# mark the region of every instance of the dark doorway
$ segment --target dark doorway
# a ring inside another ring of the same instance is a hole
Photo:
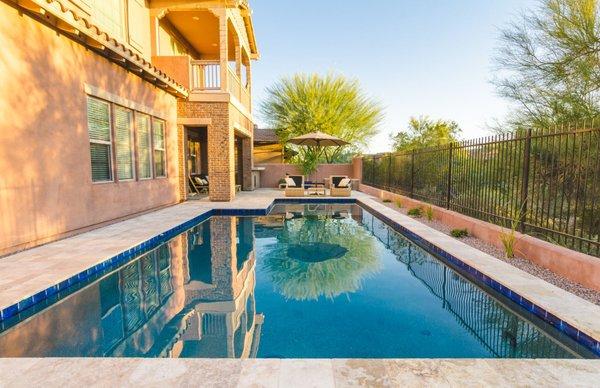
[[[243,186],[243,173],[244,175],[243,166],[243,138],[241,137],[235,136],[235,185]]]
[[[187,180],[188,194],[199,194],[199,190],[203,192],[200,194],[207,194],[207,187],[202,190],[197,189],[201,186],[194,179],[199,178],[208,180],[208,163],[207,140],[207,127],[198,127],[196,128],[186,128],[186,140],[185,148],[186,158],[185,167]]]

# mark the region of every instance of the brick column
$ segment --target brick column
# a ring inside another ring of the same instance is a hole
[[[229,201],[233,199],[235,195],[235,146],[234,131],[230,130],[227,115],[225,120],[217,119],[213,116],[213,124],[208,126],[208,144],[209,190],[209,197],[211,201]]]
[[[251,137],[245,137],[242,141],[242,161],[243,165],[242,170],[243,171],[242,188],[245,191],[249,191],[254,190],[252,178],[253,156],[253,141]]]
[[[209,198],[213,201],[229,201],[233,199],[235,194],[235,187],[234,132],[229,123],[229,107],[227,102],[216,102],[215,103],[186,101],[181,100],[178,104],[178,118],[211,118],[211,124],[207,126],[207,147],[209,187]],[[185,163],[181,163],[180,173],[183,184],[183,190],[185,190]],[[185,158],[185,147],[181,141],[180,158]]]

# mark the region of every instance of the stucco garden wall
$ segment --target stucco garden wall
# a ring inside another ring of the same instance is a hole
[[[274,188],[278,187],[279,181],[287,172],[291,175],[303,175],[301,170],[297,165],[281,163],[275,163],[271,164],[255,164],[255,167],[262,167],[266,169],[261,172],[261,188]],[[311,173],[309,177],[306,177],[306,180],[318,180],[320,181],[333,175],[346,175],[353,179],[353,173],[352,164],[320,164],[316,172]]]
[[[515,253],[537,264],[569,279],[590,288],[600,291],[600,260],[594,257],[526,235],[516,232]],[[456,212],[432,205],[434,218],[441,222],[454,228],[464,228],[468,230],[469,234],[502,249],[502,244],[500,240],[501,227],[490,223],[467,216]],[[393,202],[400,200],[403,206],[407,208],[430,206],[429,204],[410,198],[366,185],[360,184],[360,191],[384,200],[389,200]]]
[[[179,202],[176,117],[176,98],[64,36],[0,1],[0,13],[3,19],[0,30],[0,133],[0,255],[56,239],[75,232],[133,214]],[[160,113],[166,124],[167,178],[139,181],[93,184],[91,178],[90,155],[86,110],[86,84]]]

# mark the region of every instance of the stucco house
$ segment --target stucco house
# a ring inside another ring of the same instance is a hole
[[[210,182],[208,196],[212,201],[229,201],[235,197],[237,189],[252,190],[253,120],[251,98],[251,62],[259,57],[248,0],[0,0],[0,142],[0,256],[185,200],[189,191],[189,175],[207,174]]]

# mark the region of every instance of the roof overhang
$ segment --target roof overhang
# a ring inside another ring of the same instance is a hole
[[[248,39],[250,51],[249,56],[251,60],[256,60],[260,57],[256,41],[252,20],[252,11],[247,0],[151,0],[149,4],[151,9],[162,9],[167,13],[171,11],[189,11],[222,7],[239,9],[241,14]]]
[[[247,0],[242,0],[238,6],[241,11],[241,15],[243,19],[250,48],[250,59],[257,60],[259,59],[260,55],[257,47],[255,34],[254,31],[252,19],[252,11],[249,7]]]
[[[137,53],[127,46],[119,42],[97,26],[91,23],[87,16],[79,13],[79,11],[66,4],[66,0],[19,0],[14,4],[25,13],[35,18],[39,21],[62,32],[66,36],[142,78],[146,81],[171,94],[183,98],[187,98],[189,94],[188,90],[166,74],[154,66]]]

